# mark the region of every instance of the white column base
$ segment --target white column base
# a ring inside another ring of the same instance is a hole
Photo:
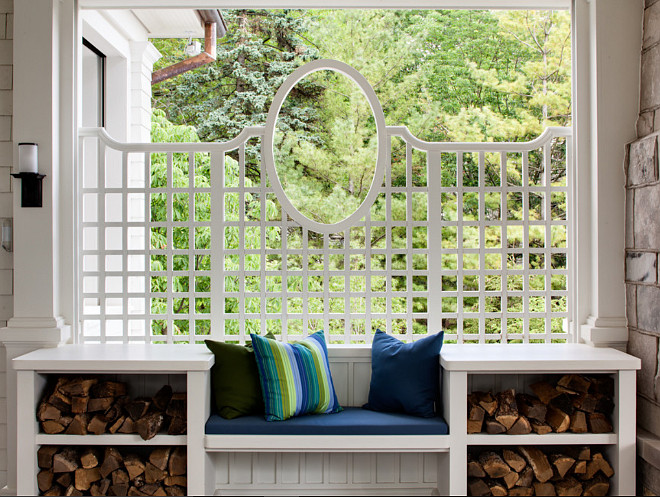
[[[71,326],[65,324],[61,317],[55,318],[12,318],[9,322],[10,326],[0,329],[0,342],[5,346],[7,369],[6,373],[7,411],[7,486],[0,491],[0,495],[16,495],[16,489],[17,479],[16,475],[17,429],[17,387],[16,372],[12,366],[12,359],[19,356],[37,349],[48,347],[55,347],[71,341]],[[47,326],[34,326],[40,324]]]
[[[625,317],[617,318],[597,318],[591,315],[585,324],[581,325],[580,330],[580,336],[585,343],[595,347],[610,347],[625,351],[628,340],[628,334],[627,321]]]

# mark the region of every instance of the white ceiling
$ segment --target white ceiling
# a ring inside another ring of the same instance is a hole
[[[149,32],[149,38],[187,38],[191,36],[198,38],[204,38],[204,30],[195,9],[187,9],[135,9],[131,11],[146,28]]]

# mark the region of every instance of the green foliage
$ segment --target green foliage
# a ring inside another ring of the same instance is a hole
[[[218,61],[154,87],[154,107],[166,111],[154,113],[153,141],[225,141],[237,135],[244,127],[263,124],[273,96],[286,77],[299,65],[319,57],[338,59],[358,69],[375,88],[389,125],[407,125],[414,135],[429,141],[526,141],[538,136],[547,125],[571,125],[570,20],[569,12],[433,10],[240,10],[222,11],[230,30],[218,46]],[[284,103],[277,125],[276,144],[278,174],[292,203],[309,218],[324,223],[336,222],[357,209],[369,189],[375,162],[375,125],[365,100],[347,78],[322,72],[300,82]],[[460,214],[455,193],[442,193],[442,217],[446,220],[477,220],[481,214],[489,220],[522,220],[526,207],[531,220],[543,220],[545,202],[549,202],[552,219],[566,219],[566,195],[530,195],[525,207],[522,194],[488,193],[481,208],[478,194],[465,194]],[[526,235],[531,247],[545,247],[545,229],[532,225],[526,234],[520,226],[487,229],[483,241],[476,229],[464,229],[461,241],[455,227],[443,228],[443,247],[501,248],[505,235],[508,249],[520,248]],[[503,284],[512,292],[526,288],[544,290],[544,279],[485,275],[442,279],[445,290],[501,291]],[[463,155],[463,186],[500,186],[500,154],[485,154],[484,177],[480,178],[477,154]],[[486,299],[484,312],[566,310],[566,298],[533,297],[526,304],[510,296],[507,310],[497,298]],[[322,281],[309,277],[307,307],[309,313],[344,312],[344,298],[323,302]],[[168,201],[173,201],[173,220],[187,221],[190,198],[168,199],[158,193],[152,197],[152,221],[164,220]],[[548,262],[533,253],[526,262],[513,251],[504,263],[511,269],[566,268],[565,256],[557,254]],[[261,199],[251,193],[246,198],[248,220],[281,220],[281,209],[273,197],[266,200],[266,212],[261,213]],[[566,185],[565,142],[557,139],[551,150],[551,184]],[[392,142],[392,186],[406,186],[405,144],[397,139]],[[171,236],[174,247],[208,248],[209,232],[190,233],[176,228]],[[351,248],[385,248],[385,230],[375,226],[368,241],[360,228],[351,233]],[[277,249],[285,235],[289,247],[301,246],[302,231],[267,228],[265,246]],[[163,67],[182,59],[183,40],[155,40],[156,47],[166,56],[158,63]],[[521,154],[507,154],[505,180],[511,186],[523,186]],[[259,181],[259,145],[251,142],[247,148],[247,187]],[[544,184],[542,152],[529,153],[529,185]],[[443,154],[442,185],[457,188],[456,155]],[[282,280],[268,276],[265,283],[252,276],[244,281],[246,291],[279,291]],[[188,156],[174,155],[173,185],[188,186]],[[414,186],[426,186],[426,155],[415,151],[412,160]],[[477,258],[465,255],[462,269],[502,270],[502,259],[488,255],[482,269]],[[152,187],[164,187],[166,156],[155,154],[152,158]],[[302,270],[302,260],[266,257],[266,270]],[[208,186],[209,157],[196,153],[195,186]],[[289,299],[290,329],[302,333],[301,299]],[[392,220],[406,220],[407,200],[403,194],[391,195]],[[228,194],[225,199],[226,220],[239,220],[239,195]],[[351,260],[351,269],[386,269],[386,259]],[[413,198],[412,219],[424,221],[427,215],[426,195]],[[554,226],[548,243],[553,247],[566,247],[566,230]],[[238,178],[238,162],[227,156],[224,172],[229,185]],[[195,217],[210,216],[210,197],[195,198]],[[245,247],[261,247],[260,229],[246,229]],[[151,234],[153,248],[164,247],[168,240],[164,228],[154,228]],[[372,220],[385,220],[385,197],[377,199],[371,210]],[[226,228],[225,249],[239,247],[238,229]],[[428,241],[424,229],[413,231],[413,247],[426,248]],[[466,335],[479,333],[479,320],[467,317],[462,325]],[[479,312],[479,299],[467,297],[461,301],[465,313]],[[392,228],[392,245],[405,244],[406,227]],[[390,308],[395,314],[408,312],[405,298],[393,298]],[[500,319],[485,319],[486,334],[500,333]],[[290,291],[303,291],[302,275],[287,278]],[[457,312],[457,298],[443,298],[443,312]],[[246,256],[245,270],[261,270],[259,257]],[[330,278],[330,292],[345,292],[345,280]],[[507,320],[508,333],[522,332],[522,319]],[[277,297],[268,302],[268,312],[282,312],[284,303]],[[244,312],[259,313],[258,299],[246,299]],[[566,290],[565,276],[552,276],[552,289]],[[238,299],[226,298],[225,312],[238,314]],[[411,304],[414,312],[427,312],[427,301],[415,298]],[[192,283],[180,278],[171,282],[175,291],[185,291]],[[393,291],[405,290],[406,279],[394,277],[390,282]],[[546,321],[530,319],[531,331],[545,332]],[[456,255],[443,257],[444,269],[457,269]],[[152,291],[163,291],[167,282],[163,276],[152,281]],[[237,291],[241,283],[230,276],[224,283],[227,291]],[[387,303],[372,299],[372,312],[387,312]],[[225,268],[239,269],[237,256],[226,255]],[[413,290],[427,290],[426,278],[413,278]],[[259,320],[245,320],[246,332],[260,330]],[[330,269],[344,269],[344,259],[330,258]],[[414,258],[414,269],[428,269],[425,257]],[[406,267],[405,256],[394,256],[391,267]],[[209,302],[195,302],[196,313],[209,312]],[[164,270],[165,259],[155,255],[151,267]],[[228,322],[227,334],[238,334],[238,320]],[[322,238],[310,233],[310,245],[322,248]],[[351,277],[350,290],[358,291],[365,283]],[[415,319],[414,332],[426,332],[424,321]],[[561,319],[551,319],[551,332],[561,331]],[[193,305],[183,298],[174,304],[185,311]],[[267,323],[268,331],[280,332],[279,320]],[[155,298],[151,308],[164,313],[164,303]],[[405,333],[405,324],[395,320],[393,332]],[[343,325],[331,323],[331,333],[344,334]],[[332,239],[339,249],[346,242],[340,233]],[[354,323],[352,333],[365,333],[364,324]],[[449,331],[456,330],[456,320],[445,320]],[[350,302],[351,308],[362,309],[362,302]],[[202,270],[206,261],[202,258],[194,264]],[[387,284],[374,277],[372,286]]]

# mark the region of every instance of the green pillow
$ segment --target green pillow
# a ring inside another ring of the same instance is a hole
[[[212,389],[213,397],[218,414],[226,419],[233,419],[241,416],[264,413],[264,406],[258,370],[251,341],[244,346],[209,340],[205,340],[205,344],[215,356],[215,364],[211,369]],[[273,333],[268,333],[266,337],[274,339]]]

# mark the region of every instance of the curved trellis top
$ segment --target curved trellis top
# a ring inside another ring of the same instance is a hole
[[[446,340],[463,342],[551,342],[573,340],[567,330],[573,318],[571,248],[573,236],[570,214],[574,183],[570,128],[548,128],[535,141],[511,143],[459,143],[427,142],[417,139],[404,127],[387,126],[374,90],[356,70],[340,62],[320,60],[299,68],[287,79],[273,101],[265,127],[249,127],[228,143],[118,143],[102,129],[80,129],[78,206],[79,224],[79,340],[86,342],[196,342],[205,338],[243,342],[253,333],[273,332],[284,339],[296,339],[323,328],[331,343],[369,343],[377,327],[410,341],[444,329]],[[369,194],[354,213],[336,224],[325,225],[308,219],[290,203],[276,173],[273,146],[276,118],[289,90],[306,75],[322,69],[336,70],[352,79],[362,90],[373,112],[378,138],[376,166]],[[261,148],[255,175],[246,175],[246,147]]]

